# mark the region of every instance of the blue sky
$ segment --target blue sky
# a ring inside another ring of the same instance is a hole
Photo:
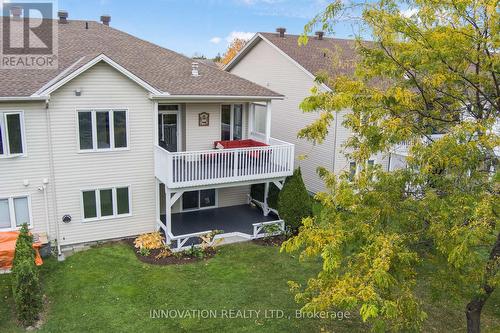
[[[109,14],[112,18],[111,25],[119,29],[162,46],[190,56],[196,53],[212,57],[219,52],[223,53],[227,46],[229,39],[235,36],[249,36],[258,31],[275,31],[276,27],[283,26],[291,33],[301,33],[304,26],[314,15],[324,8],[328,1],[324,0],[146,0],[140,1],[118,0],[58,0],[58,8],[68,10],[70,19],[98,20],[101,14]],[[353,35],[353,29],[348,22],[339,26],[335,37],[348,37]]]

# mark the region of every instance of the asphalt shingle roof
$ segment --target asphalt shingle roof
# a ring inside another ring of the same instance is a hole
[[[355,40],[331,38],[324,37],[321,41],[314,36],[309,37],[307,45],[298,46],[299,35],[295,35],[285,34],[285,37],[281,37],[276,33],[259,33],[266,39],[285,53],[313,75],[315,75],[325,71],[329,73],[332,77],[340,75],[353,75],[358,57],[355,46]]]
[[[281,96],[275,92],[212,66],[199,62],[199,77],[191,76],[192,65],[193,60],[175,52],[143,40],[116,29],[94,21],[88,21],[88,29],[85,28],[87,21],[69,20],[67,24],[58,24],[57,21],[52,21],[58,27],[58,69],[0,69],[0,97],[30,96],[47,83],[66,69],[72,67],[64,76],[69,74],[102,53],[158,90],[174,95],[207,95],[230,96]]]

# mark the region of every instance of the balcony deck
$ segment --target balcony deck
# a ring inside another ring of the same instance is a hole
[[[189,152],[169,152],[159,146],[155,146],[155,176],[170,188],[178,188],[236,182],[286,177],[293,173],[294,153],[294,145],[274,139],[269,146],[244,148],[218,149]]]

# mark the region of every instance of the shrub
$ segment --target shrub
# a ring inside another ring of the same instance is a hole
[[[142,256],[148,256],[152,253],[151,252],[148,248],[144,247],[140,247],[139,250],[139,254]]]
[[[184,252],[186,256],[190,256],[196,258],[202,259],[205,257],[205,253],[203,249],[194,245],[193,245],[188,249],[184,251]]]
[[[268,205],[269,207],[274,209],[278,209],[278,198],[280,190],[276,186],[274,183],[270,183],[269,187],[268,200]],[[262,202],[264,201],[264,194],[265,184],[261,183],[262,184],[255,184],[251,185],[251,197],[256,200]]]
[[[149,233],[143,234],[137,237],[134,241],[134,246],[137,248],[142,249],[144,248],[148,250],[160,249],[164,246],[162,233],[158,232],[152,232],[154,233]]]
[[[294,172],[292,176],[288,177],[285,182],[283,188],[279,194],[278,209],[280,216],[292,229],[297,230],[301,224],[302,219],[312,215],[312,200],[307,191],[301,175],[300,168],[297,168]]]
[[[214,230],[206,234],[200,236],[201,243],[200,246],[203,251],[206,251],[214,247],[224,240],[220,238],[214,241],[214,239],[216,235],[224,233],[224,231],[222,230]]]
[[[32,325],[38,318],[43,305],[41,287],[38,270],[35,263],[35,252],[32,246],[33,238],[29,233],[26,223],[21,228],[20,234],[16,242],[16,247],[12,270],[13,286],[13,295],[18,319],[23,325],[27,326]]]
[[[168,245],[164,245],[161,249],[159,253],[154,257],[157,259],[161,259],[166,258],[172,255],[172,252],[169,246]]]

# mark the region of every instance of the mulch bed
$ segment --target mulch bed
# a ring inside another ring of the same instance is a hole
[[[277,247],[281,246],[283,242],[287,240],[287,238],[283,235],[279,235],[277,236],[260,238],[252,240],[253,243],[263,246],[273,246]]]
[[[182,252],[177,255],[173,254],[167,257],[157,258],[155,257],[162,251],[159,249],[150,251],[150,255],[144,256],[139,253],[139,249],[135,248],[133,243],[135,239],[130,239],[125,242],[130,245],[134,251],[135,254],[138,259],[139,260],[144,263],[156,265],[175,265],[184,264],[206,260],[210,259],[216,254],[216,250],[212,248],[205,253],[205,257],[201,258],[187,255],[186,253]]]

